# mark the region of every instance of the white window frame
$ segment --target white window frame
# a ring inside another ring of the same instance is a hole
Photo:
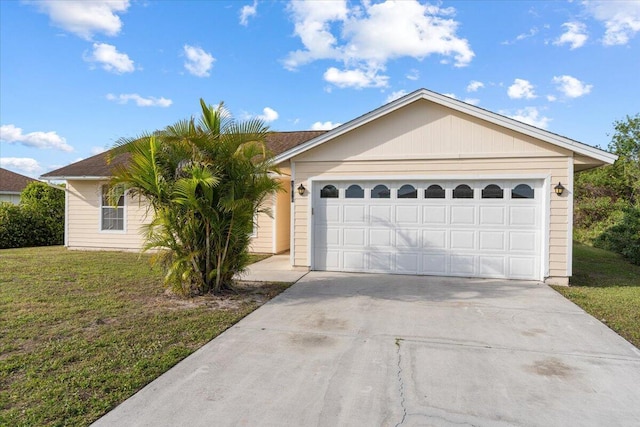
[[[125,234],[127,230],[127,194],[126,190],[123,194],[123,206],[114,207],[110,205],[104,205],[103,195],[104,193],[104,189],[109,187],[109,184],[102,184],[99,188],[99,222],[98,227],[100,233]],[[113,209],[115,210],[122,209],[123,226],[122,229],[107,229],[103,228],[103,212],[105,208],[108,209]]]

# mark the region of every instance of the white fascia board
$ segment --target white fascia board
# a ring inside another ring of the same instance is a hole
[[[617,159],[616,155],[562,136],[552,133],[464,102],[424,89],[420,89],[389,103],[342,125],[320,136],[306,142],[276,156],[273,160],[277,163],[287,160],[306,151],[387,114],[421,99],[427,100],[500,126],[532,137],[583,155],[611,164]]]
[[[39,177],[42,179],[48,181],[64,180],[68,181],[72,180],[74,181],[81,180],[79,181],[86,180],[110,180],[113,176],[53,176],[51,177]]]

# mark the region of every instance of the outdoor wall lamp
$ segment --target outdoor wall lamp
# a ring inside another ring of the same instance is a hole
[[[563,194],[565,187],[560,182],[554,187],[555,193],[559,196],[561,196]]]
[[[306,190],[306,189],[302,183],[301,183],[297,189],[298,194],[301,196],[303,196]]]

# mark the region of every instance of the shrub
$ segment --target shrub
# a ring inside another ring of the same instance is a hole
[[[26,187],[21,196],[21,204],[17,206],[9,203],[0,203],[0,249],[24,247],[62,245],[64,240],[64,191],[53,188],[42,182],[33,182]]]
[[[588,198],[576,200],[574,211],[574,238],[581,243],[592,245],[597,238],[606,230],[620,222],[624,216],[624,211],[628,204],[624,201],[619,199],[614,202],[611,197],[604,197]]]
[[[594,241],[594,246],[619,253],[630,261],[635,264],[640,265],[640,206],[629,207],[624,210],[622,218],[614,225],[604,230]]]

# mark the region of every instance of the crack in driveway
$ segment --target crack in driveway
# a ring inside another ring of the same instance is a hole
[[[405,421],[407,414],[407,410],[405,406],[404,383],[402,377],[401,354],[400,350],[402,349],[400,345],[403,340],[400,338],[396,338],[395,343],[397,351],[398,358],[397,359],[397,363],[398,369],[397,376],[399,384],[400,403],[403,413],[402,418],[399,423],[396,424],[396,427],[402,425]]]

